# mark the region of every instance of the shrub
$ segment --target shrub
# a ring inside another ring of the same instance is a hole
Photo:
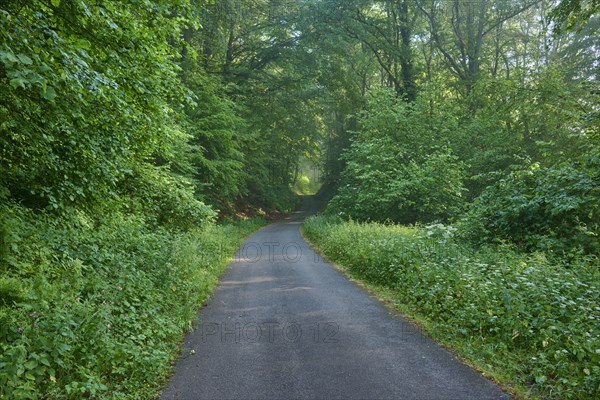
[[[470,211],[462,222],[462,230],[466,236],[479,241],[508,240],[530,249],[540,249],[569,252],[576,248],[580,248],[589,253],[597,252],[600,248],[599,234],[600,226],[600,159],[591,157],[582,160],[546,167],[534,164],[516,169],[497,183],[485,189],[481,196],[475,201]]]
[[[49,213],[34,213],[15,204],[2,206],[1,233],[10,225],[11,236],[2,235],[3,247],[9,249],[8,255],[3,254],[0,266],[0,398],[15,399],[59,398],[76,399],[92,397],[117,399],[152,398],[169,372],[171,360],[176,356],[183,331],[190,328],[199,307],[210,293],[224,267],[244,236],[262,224],[258,219],[229,226],[208,225],[184,232],[163,228],[148,228],[143,218],[117,212],[93,219],[81,211],[60,219]]]
[[[143,215],[146,222],[153,227],[167,227],[171,229],[186,230],[207,226],[215,221],[216,213],[208,206],[195,198],[191,184],[181,177],[170,173],[166,168],[159,168],[147,166],[135,171],[123,185],[129,200],[129,213]]]
[[[359,130],[354,133],[350,147],[342,156],[346,163],[336,195],[327,208],[332,213],[364,221],[389,221],[405,223],[445,221],[457,215],[463,209],[466,174],[466,164],[457,158],[448,144],[448,130],[456,128],[452,123],[453,118],[446,114],[429,116],[429,106],[425,103],[406,104],[387,91],[383,91],[374,96],[367,111],[359,115]]]
[[[463,207],[463,164],[448,152],[440,152],[425,156],[422,161],[409,160],[406,164],[396,155],[397,149],[392,143],[382,139],[375,139],[366,143],[354,143],[348,158],[349,162],[343,174],[343,181],[327,209],[330,213],[365,221],[390,221],[404,223],[446,221],[451,217],[457,215]],[[362,163],[359,159],[368,159],[369,163]]]

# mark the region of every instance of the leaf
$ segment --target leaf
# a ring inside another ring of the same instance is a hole
[[[11,63],[15,63],[19,61],[17,57],[15,57],[15,55],[10,52],[0,52],[0,59],[4,61],[5,60],[11,62]]]
[[[18,54],[17,57],[20,61],[22,64],[29,65],[33,64],[33,60],[27,56],[23,54]]]
[[[52,5],[56,8],[58,8],[60,4],[60,0],[51,0]]]
[[[15,89],[19,87],[25,88],[27,83],[29,83],[28,80],[27,80],[23,78],[15,78],[10,80],[10,85]]]
[[[46,100],[53,101],[56,96],[57,95],[55,91],[51,86],[47,86],[45,90],[43,91],[42,95]]]

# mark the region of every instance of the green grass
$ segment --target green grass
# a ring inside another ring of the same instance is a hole
[[[521,253],[508,246],[472,247],[457,239],[451,226],[410,227],[348,222],[343,222],[330,217],[317,216],[306,220],[302,233],[328,257],[351,276],[365,283],[367,287],[419,324],[435,339],[452,350],[468,363],[499,382],[504,388],[521,398],[561,398],[588,399],[600,396],[600,275],[598,258],[590,256],[577,258],[568,262],[540,253]]]
[[[100,223],[81,214],[60,223],[49,223],[54,220],[13,205],[4,209],[0,219],[2,246],[5,250],[0,256],[0,399],[71,399],[92,398],[115,399],[153,399],[169,374],[184,332],[190,329],[200,307],[212,291],[227,263],[245,236],[265,223],[261,220],[249,220],[227,225],[192,230],[184,233],[163,229],[151,230],[141,221],[131,216],[119,214],[104,218]]]

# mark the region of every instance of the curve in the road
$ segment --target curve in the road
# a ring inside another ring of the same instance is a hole
[[[222,278],[210,302],[202,311],[198,328],[187,336],[183,344],[184,354],[176,363],[175,372],[162,395],[162,399],[305,399],[509,399],[508,395],[417,330],[403,318],[391,312],[378,301],[350,282],[309,247],[299,233],[299,226],[314,204],[308,197],[304,211],[262,229],[249,237]]]

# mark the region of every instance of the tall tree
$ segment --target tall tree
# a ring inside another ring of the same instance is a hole
[[[436,0],[417,0],[418,7],[426,17],[430,26],[430,33],[435,45],[442,55],[450,71],[459,79],[465,90],[465,94],[469,94],[480,77],[482,57],[486,41],[490,35],[497,35],[503,23],[513,18],[537,4],[540,0],[499,1],[481,0],[469,1],[453,0],[448,2]]]

